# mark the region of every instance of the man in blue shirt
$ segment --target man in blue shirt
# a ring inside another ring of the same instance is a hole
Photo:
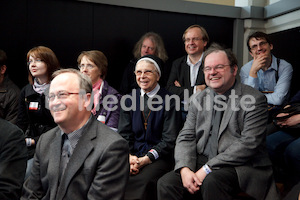
[[[276,105],[276,106],[284,104],[288,99],[289,95],[289,91],[291,82],[293,69],[290,63],[286,62],[285,60],[276,58],[271,52],[273,48],[273,44],[270,40],[268,35],[262,32],[256,32],[248,36],[247,44],[249,52],[253,59],[242,67],[240,72],[241,82],[254,88],[264,93],[267,98],[268,105]]]

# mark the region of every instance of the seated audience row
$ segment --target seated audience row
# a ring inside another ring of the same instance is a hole
[[[273,176],[272,166],[265,148],[267,104],[273,109],[269,114],[269,118],[288,99],[292,70],[291,64],[270,54],[273,46],[267,35],[261,32],[257,32],[249,36],[247,44],[250,52],[254,59],[241,68],[241,82],[254,88],[243,85],[236,80],[237,70],[237,62],[232,52],[214,43],[205,52],[209,39],[206,30],[198,25],[192,25],[182,34],[187,55],[174,61],[167,85],[165,90],[160,83],[167,57],[161,37],[153,32],[146,33],[135,46],[136,60],[125,70],[124,75],[127,79],[124,90],[131,98],[126,98],[122,107],[120,94],[105,81],[108,63],[104,53],[96,50],[81,52],[77,59],[79,71],[74,69],[58,70],[60,65],[53,51],[47,47],[39,46],[30,50],[27,55],[29,74],[29,84],[22,89],[19,102],[19,109],[16,123],[25,133],[25,142],[29,152],[22,200],[34,197],[50,199],[54,198],[87,199],[97,198],[112,199],[157,199],[182,199],[198,197],[205,199],[230,199],[242,191],[257,199],[279,199]],[[271,150],[272,145],[276,145],[278,134],[283,135],[281,131],[268,136],[268,149],[273,162],[281,152],[281,158],[286,160],[289,155],[283,153],[288,147],[280,142]],[[256,99],[245,108],[241,106],[244,95],[250,95]],[[283,120],[285,114],[279,114],[277,124],[286,127],[293,116]],[[180,99],[181,105],[177,110],[176,99],[168,98],[174,94]],[[299,170],[299,163],[292,163],[295,171]],[[252,174],[261,174],[259,180],[254,180]],[[118,179],[121,184],[116,188],[111,188]],[[237,95],[237,99],[231,100],[232,90]],[[295,138],[291,142],[297,141],[299,137],[287,132]],[[292,125],[300,123],[296,117]],[[5,78],[0,76],[0,87]],[[1,71],[7,67],[1,62]],[[186,122],[181,132],[182,122]],[[238,111],[232,110],[235,105]],[[255,109],[249,110],[253,105]]]

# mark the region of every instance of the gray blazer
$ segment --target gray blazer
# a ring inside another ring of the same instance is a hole
[[[112,130],[92,117],[83,131],[83,135],[80,139],[70,159],[58,189],[59,175],[59,167],[61,151],[61,130],[57,127],[47,132],[41,136],[38,142],[31,175],[24,184],[23,189],[23,195],[21,199],[45,199],[49,200],[72,199],[80,200],[87,199],[91,200],[96,199],[108,200],[113,199],[117,200],[122,199],[125,191],[125,186],[128,180],[129,174],[129,162],[128,158],[129,150],[127,142],[117,133]]]
[[[241,189],[257,199],[279,199],[276,189],[271,165],[265,146],[267,117],[267,104],[265,96],[251,87],[244,85],[237,81],[234,87],[236,98],[233,100],[229,98],[227,102],[227,107],[224,112],[219,131],[218,142],[218,155],[208,161],[207,164],[213,169],[221,168],[223,166],[231,166],[235,167],[238,177]],[[197,154],[202,154],[208,138],[212,121],[213,101],[213,92],[211,88],[208,88],[194,96],[190,105],[189,110],[185,124],[177,139],[175,149],[175,162],[176,160],[175,170],[185,167],[189,167],[193,171],[197,170],[196,167]],[[246,95],[251,95],[255,100],[255,104],[242,104],[241,99]],[[246,111],[243,106],[249,110],[253,105],[256,108],[251,111]]]

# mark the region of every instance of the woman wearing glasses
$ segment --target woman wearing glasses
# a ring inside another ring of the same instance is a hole
[[[89,51],[83,51],[78,57],[77,61],[79,70],[83,73],[90,77],[93,85],[93,107],[91,111],[97,120],[105,124],[115,131],[117,131],[120,109],[120,102],[121,96],[118,91],[111,87],[105,79],[106,75],[107,75],[108,63],[106,56],[100,51],[96,50]]]
[[[140,58],[137,62],[135,69],[136,81],[140,88],[132,91],[132,98],[125,99],[125,107],[121,108],[118,132],[124,138],[128,141],[130,152],[129,158],[130,166],[130,175],[125,194],[125,200],[133,200],[156,199],[156,182],[164,174],[173,169],[173,152],[176,138],[180,128],[181,122],[180,112],[175,110],[175,99],[168,98],[171,94],[166,90],[160,86],[158,82],[161,76],[161,71],[162,61],[158,57],[151,55],[147,55]],[[124,108],[131,108],[130,110]]]
[[[25,179],[29,176],[30,171],[32,164],[33,157],[35,150],[36,144],[41,134],[42,134],[56,126],[54,122],[50,112],[46,105],[45,97],[48,91],[51,79],[52,73],[60,67],[59,61],[54,53],[50,48],[42,46],[38,46],[31,49],[27,54],[28,74],[28,78],[29,84],[24,87],[21,91],[19,102],[18,116],[17,121],[17,125],[24,131],[26,139],[25,139],[28,150],[28,158],[27,169]]]

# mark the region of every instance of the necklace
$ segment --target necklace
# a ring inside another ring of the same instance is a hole
[[[146,118],[143,110],[142,112],[144,120],[144,127],[146,131],[147,129],[147,125],[148,125],[147,121],[150,115],[151,111],[152,110],[150,110]]]

